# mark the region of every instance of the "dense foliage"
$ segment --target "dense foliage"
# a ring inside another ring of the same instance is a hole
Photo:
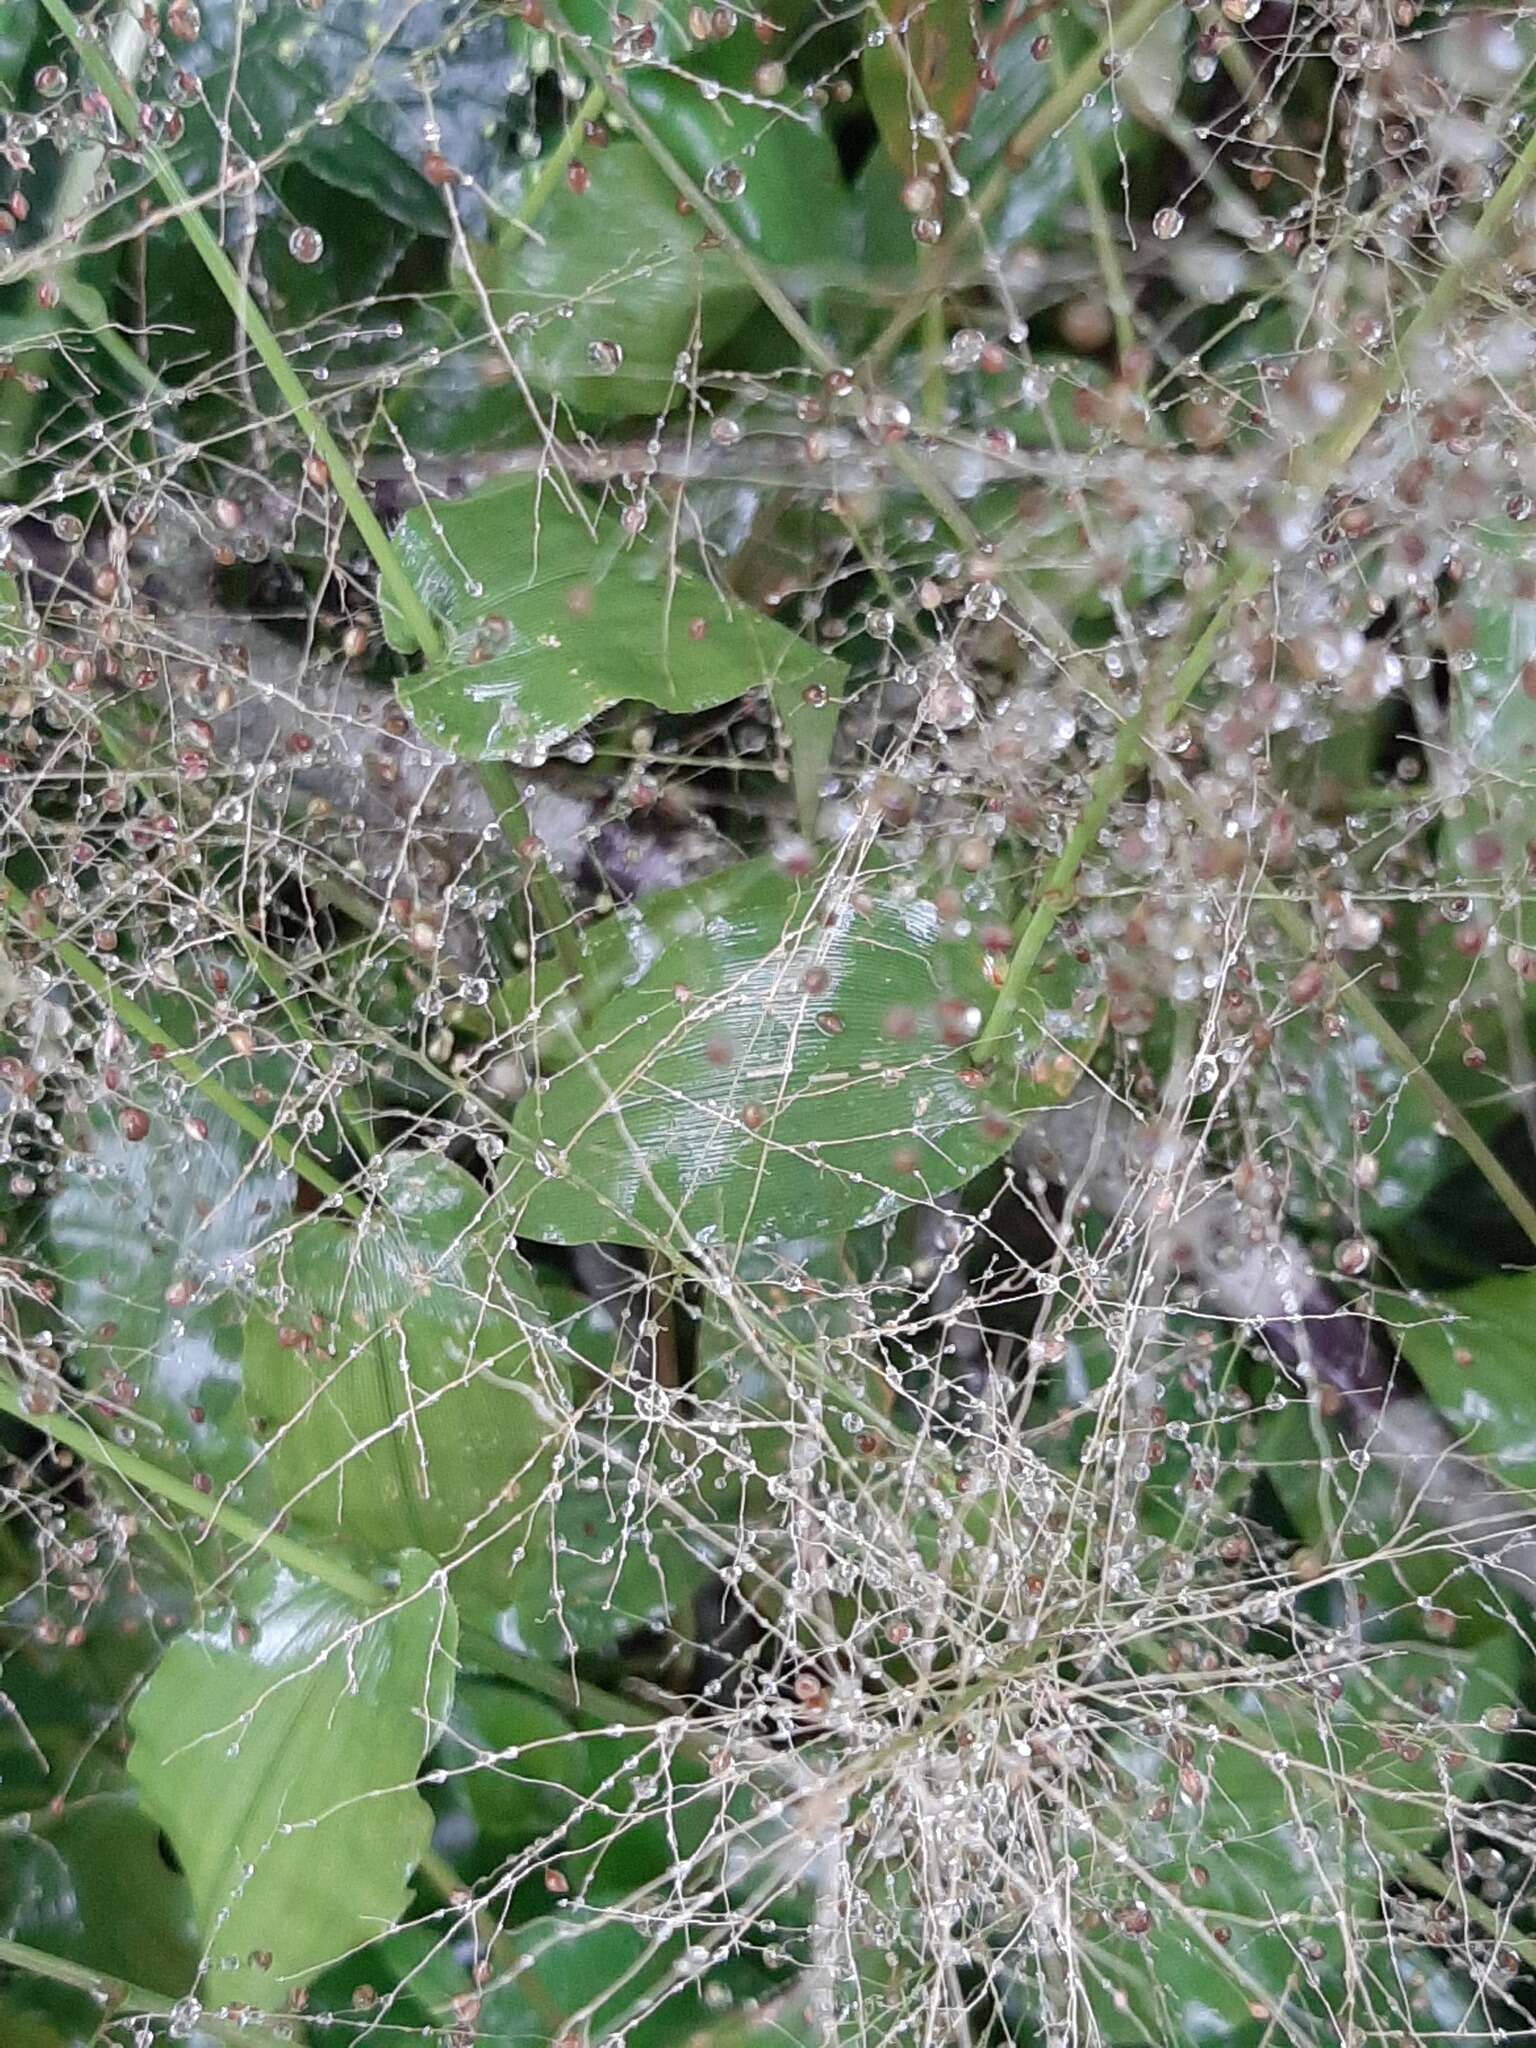
[[[1536,1093],[1536,26],[1525,9],[1377,0],[772,0],[760,8],[636,0],[3,0],[0,39],[0,2030],[3,2048],[422,2041],[586,2048],[974,2048],[1528,2039],[1536,2028]]]

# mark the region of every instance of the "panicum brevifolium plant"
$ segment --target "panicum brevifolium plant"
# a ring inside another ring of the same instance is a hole
[[[0,2041],[8,2048],[276,2047],[1299,2048],[1532,2039],[1536,1972],[1536,12],[1433,0],[764,0],[8,0],[0,9]]]

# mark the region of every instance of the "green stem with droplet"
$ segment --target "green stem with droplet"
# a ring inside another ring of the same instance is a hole
[[[0,1938],[0,1968],[10,1969],[81,1992],[101,2008],[100,2026],[105,2027],[115,2017],[144,2017],[169,2020],[176,2015],[179,2002],[130,1981],[11,1939]],[[197,2022],[198,2030],[241,2048],[241,2044],[260,2042],[291,2044],[297,2037],[275,2018],[267,2023],[253,2018],[236,2022],[201,2013]]]
[[[228,1501],[202,1494],[189,1482],[136,1452],[113,1443],[77,1417],[55,1410],[36,1413],[19,1383],[0,1376],[0,1412],[44,1434],[137,1495],[157,1498],[228,1535],[251,1553],[260,1553],[328,1587],[364,1610],[380,1607],[392,1597],[388,1589],[349,1565],[333,1550],[314,1548],[254,1518]],[[583,1716],[639,1728],[654,1726],[659,1717],[638,1703],[583,1681],[501,1644],[488,1630],[470,1625],[461,1638],[481,1668],[502,1672],[523,1687]],[[682,1747],[697,1749],[685,1739]]]
[[[393,606],[429,666],[443,659],[444,647],[437,623],[418,593],[344,454],[286,357],[282,347],[163,148],[148,139],[141,144],[146,165],[177,213],[179,223],[319,458],[378,570],[381,591]],[[128,134],[141,135],[140,103],[105,51],[62,0],[43,0],[43,5]],[[557,880],[546,867],[538,878],[534,899],[557,932],[574,926]],[[496,808],[505,834],[516,844],[533,837],[520,795],[504,793]]]
[[[280,1160],[323,1196],[338,1203],[354,1215],[362,1214],[362,1201],[292,1139],[277,1130],[248,1102],[231,1091],[201,1064],[191,1049],[179,1043],[166,1025],[127,994],[79,947],[60,934],[54,925],[31,906],[22,890],[8,877],[0,875],[0,911],[17,935],[46,943],[79,980],[106,1003],[119,1024],[143,1045],[164,1049],[164,1062],[249,1136],[272,1150]]]
[[[1262,560],[1250,562],[1232,577],[1172,680],[1159,708],[1146,691],[1136,711],[1122,724],[1109,755],[1094,776],[1087,801],[1047,876],[1034,907],[1025,913],[1005,979],[976,1043],[977,1057],[995,1054],[1011,1027],[1044,944],[1074,896],[1080,869],[1114,805],[1145,757],[1154,709],[1169,723],[1178,716],[1203,677],[1237,609],[1260,590],[1271,568]],[[1314,492],[1330,483],[1370,430],[1385,403],[1409,373],[1416,349],[1443,319],[1536,174],[1536,133],[1534,129],[1482,212],[1461,256],[1444,270],[1399,339],[1391,355],[1361,391],[1337,429],[1300,457],[1294,482]],[[1405,1057],[1408,1080],[1425,1096],[1447,1129],[1536,1244],[1536,1210],[1454,1104],[1388,1024],[1364,990],[1345,981],[1341,997],[1390,1050]]]

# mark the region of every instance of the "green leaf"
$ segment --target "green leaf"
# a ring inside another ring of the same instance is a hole
[[[718,204],[732,236],[761,261],[784,268],[813,287],[830,281],[837,268],[853,255],[857,226],[836,151],[815,113],[802,106],[772,105],[727,91],[711,94],[688,79],[649,68],[632,75],[625,94],[691,180]]]
[[[78,1154],[47,1209],[47,1239],[73,1364],[89,1390],[111,1401],[135,1429],[139,1448],[180,1470],[205,1474],[219,1487],[233,1483],[247,1468],[255,1451],[238,1405],[241,1332],[246,1313],[243,1285],[257,1247],[287,1219],[294,1178],[269,1159],[257,1160],[253,1141],[206,1102],[171,1104],[147,1073],[135,1077],[131,1102],[92,1107],[80,1121]],[[150,1124],[143,1140],[124,1135],[133,1110],[142,1110]]]
[[[564,1405],[568,1347],[515,1251],[487,1238],[484,1194],[464,1170],[436,1154],[399,1153],[380,1165],[379,1201],[360,1225],[321,1215],[304,1220],[265,1274],[269,1303],[251,1310],[245,1341],[245,1399],[253,1430],[264,1440],[268,1481],[294,1525],[385,1558],[408,1544],[453,1567],[455,1581],[501,1608],[511,1599],[552,1463]]]
[[[997,87],[978,96],[969,132],[954,152],[956,168],[975,183],[987,177],[1005,157],[1014,134],[1093,43],[1095,33],[1064,9],[1051,17],[1051,56],[1036,58],[1028,26],[1006,38],[993,58]],[[1026,163],[1012,168],[999,210],[989,225],[989,237],[1046,246],[1059,239],[1052,231],[1063,208],[1078,196],[1078,172],[1072,137],[1064,126],[1036,146]],[[1114,91],[1106,85],[1070,114],[1094,172],[1102,177],[1118,162]]]
[[[1491,1611],[1484,1579],[1467,1569],[1465,1551],[1450,1540],[1437,1545],[1418,1522],[1420,1482],[1415,1473],[1383,1458],[1350,1458],[1332,1427],[1306,1398],[1295,1398],[1262,1417],[1251,1456],[1274,1488],[1309,1555],[1297,1561],[1307,1575],[1348,1576],[1376,1612],[1394,1617],[1401,1631],[1415,1629],[1431,1607],[1456,1616],[1458,1638],[1479,1638],[1501,1626]],[[1386,1304],[1379,1295],[1374,1305],[1380,1313]]]
[[[15,89],[20,82],[36,33],[39,11],[38,0],[11,0],[0,13],[0,108],[15,105]]]
[[[452,1841],[457,1867],[493,1868],[510,1852],[547,1836],[556,1838],[578,1809],[591,1770],[583,1752],[586,1740],[553,1705],[511,1686],[487,1679],[462,1679],[433,1763],[448,1777],[433,1799],[443,1817],[444,1840]],[[462,1822],[472,1830],[472,1840],[465,1842]]]
[[[738,1552],[741,1521],[761,1522],[781,1514],[779,1482],[796,1452],[803,1459],[812,1446],[830,1474],[854,1455],[853,1439],[891,1409],[891,1390],[861,1359],[853,1341],[869,1320],[867,1239],[817,1238],[742,1251],[733,1261],[728,1292],[709,1290],[700,1316],[694,1372],[689,1383],[685,1458],[701,1518],[718,1527],[723,1544]],[[826,1401],[823,1373],[833,1371],[847,1396],[840,1406]],[[806,1359],[814,1360],[823,1372],[807,1376]]]
[[[1439,1302],[1419,1306],[1381,1296],[1376,1312],[1395,1327],[1404,1356],[1468,1454],[1487,1462],[1499,1479],[1512,1488],[1536,1489],[1536,1380],[1531,1371],[1533,1319],[1536,1315],[1536,1271],[1495,1275],[1447,1293]]]
[[[186,1873],[208,1966],[199,1990],[207,2003],[246,2002],[266,2011],[285,2008],[293,1991],[353,1946],[398,1920],[408,1901],[410,1875],[429,1842],[432,1817],[413,1780],[449,1708],[457,1637],[455,1608],[429,1560],[412,1553],[403,1564],[399,1590],[385,1609],[366,1614],[333,1590],[262,1564],[244,1585],[239,1611],[175,1642],[133,1708],[130,1771],[145,1807],[167,1834]]]
[[[192,1988],[198,1957],[187,1885],[160,1854],[158,1828],[128,1791],[122,1790],[82,1799],[56,1818],[41,1814],[28,1832],[9,1835],[0,1862],[0,1934],[97,1970],[123,1977],[166,1995],[178,1996]]]
[[[686,1630],[689,1603],[711,1574],[703,1533],[688,1511],[695,1505],[660,1466],[654,1390],[644,1416],[630,1387],[612,1382],[582,1411],[576,1453],[550,1510],[541,1515],[537,1538],[515,1588],[513,1612],[507,1623],[524,1651],[558,1663],[577,1653],[610,1655],[639,1630],[671,1620]]]
[[[9,2048],[101,2048],[101,2014],[98,2002],[88,1993],[41,1979],[20,1976],[0,1987],[0,2036]]]
[[[530,1149],[511,1159],[502,1187],[506,1217],[521,1234],[555,1243],[677,1241],[678,1225],[702,1246],[836,1233],[963,1183],[1007,1149],[1015,1124],[990,1104],[957,1048],[976,1034],[993,992],[974,925],[962,937],[947,927],[936,902],[904,889],[893,874],[794,880],[776,871],[760,875],[728,911],[704,915],[696,932],[672,940],[636,981],[601,1007],[591,1024],[586,1057],[522,1099],[513,1126]]]
[[[1042,1455],[1071,1475],[1106,1451],[1134,1468],[1147,1467],[1137,1495],[1140,1521],[1145,1538],[1189,1553],[1209,1546],[1237,1524],[1234,1509],[1252,1483],[1242,1452],[1250,1421],[1240,1382],[1246,1364],[1235,1344],[1211,1345],[1209,1325],[1174,1313],[1160,1318],[1154,1339],[1137,1321],[1124,1322],[1068,1294],[1059,1319],[1036,1332],[1052,1353],[1062,1347],[1051,1390],[1060,1414],[1042,1442]],[[1159,1419],[1151,1423],[1133,1391],[1143,1374],[1156,1378]]]
[[[719,2009],[707,1995],[717,1985],[727,1990],[733,1977],[746,1979],[752,1994],[763,1995],[772,1981],[743,1957],[722,1961],[700,1984],[697,1963],[685,1961],[686,1923],[652,1931],[656,1915],[640,1914],[626,1901],[609,1909],[582,1902],[559,1916],[545,1915],[519,1926],[516,1939],[526,1964],[516,1977],[491,1989],[481,2009],[478,2024],[482,2040],[526,2046],[575,2032],[593,2040],[621,2039],[637,2048],[677,2048],[681,2042],[708,2048],[712,2019]]]
[[[306,2008],[308,2041],[331,2048],[359,2030],[359,2011],[368,2010],[368,2027],[381,2034],[387,2029],[398,2035],[412,2029],[424,2043],[438,2039],[440,2018],[468,1988],[468,1976],[453,1947],[444,1942],[436,1922],[408,1924],[346,1955],[313,1983]],[[327,2028],[321,2015],[336,2014],[338,2023]]]
[[[625,537],[609,514],[570,510],[548,489],[522,483],[485,489],[459,502],[411,511],[398,530],[396,547],[416,589],[447,630],[448,651],[440,664],[404,685],[401,692],[425,733],[466,759],[513,758],[534,762],[610,705],[633,698],[678,714],[710,707],[764,685],[812,684],[841,676],[840,665],[744,605],[729,603],[703,578],[678,569],[666,541]],[[398,614],[386,607],[383,621],[392,645],[407,651],[413,644]]]
[[[1150,1897],[1139,1880],[1125,1888],[1150,1905],[1151,1925],[1139,1936],[1107,1934],[1100,1943],[1108,1981],[1098,1980],[1095,1994],[1111,2039],[1146,2038],[1125,2020],[1131,2014],[1160,2039],[1217,2039],[1255,2019],[1254,2002],[1301,2017],[1306,1986],[1334,1982],[1345,1961],[1342,1926],[1351,1926],[1358,1945],[1381,1914],[1380,1886],[1397,1858],[1430,1851],[1446,1825],[1447,1799],[1468,1798],[1502,1750],[1503,1737],[1483,1717],[1518,1700],[1521,1656],[1505,1631],[1468,1651],[1395,1644],[1376,1647],[1361,1666],[1310,1702],[1296,1689],[1255,1685],[1229,1695],[1235,1715],[1203,1730],[1198,1743],[1127,1737],[1116,1748],[1129,1796],[1103,1811],[1102,1831],[1124,1838],[1130,1858],[1163,1889]],[[1115,1901],[1100,1879],[1094,1902],[1113,1916]]]
[[[712,24],[708,41],[698,43],[689,26],[690,0],[658,0],[639,17],[630,0],[565,0],[560,13],[567,28],[575,35],[589,37],[624,70],[634,71],[629,60],[635,44],[621,42],[641,19],[649,35],[645,53],[648,63],[692,83],[729,84],[745,90],[768,54],[756,31],[766,27],[785,33],[801,24],[810,10],[810,0],[774,0],[734,16],[723,38],[719,39],[721,23]]]
[[[504,231],[488,267],[497,319],[511,331],[517,359],[532,386],[557,396],[577,414],[599,421],[667,411],[688,396],[692,351],[706,364],[753,310],[755,295],[726,250],[710,246],[697,217],[680,215],[669,183],[637,140],[620,138],[585,161],[587,188],[577,195],[563,182],[547,197],[534,235],[514,226]]]
[[[186,132],[175,151],[176,167],[195,193],[218,181],[224,144],[217,124],[227,118],[233,148],[259,161],[269,157],[297,130],[303,140],[286,160],[414,232],[447,237],[452,225],[441,195],[422,173],[430,113],[421,85],[424,59],[434,76],[430,116],[440,137],[430,145],[475,179],[494,174],[513,61],[503,29],[493,23],[450,38],[450,0],[427,0],[394,12],[389,37],[381,41],[378,14],[365,0],[340,0],[318,12],[294,6],[291,0],[262,0],[254,15],[224,3],[204,10],[204,32],[177,57],[202,81],[202,94],[186,111]],[[333,118],[315,118],[327,106]]]

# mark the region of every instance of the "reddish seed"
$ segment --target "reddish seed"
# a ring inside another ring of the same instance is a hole
[[[1326,983],[1326,971],[1319,961],[1308,961],[1292,978],[1288,987],[1288,993],[1292,1001],[1299,1005],[1311,1004],[1321,993]]]
[[[422,173],[429,183],[438,188],[454,186],[461,182],[461,171],[436,151],[426,153],[421,160]]]
[[[573,160],[567,168],[565,178],[567,188],[574,196],[580,196],[586,193],[591,185],[590,173],[585,165],[578,160]]]
[[[150,1119],[146,1112],[137,1107],[129,1106],[122,1111],[118,1122],[122,1137],[129,1142],[141,1142],[148,1137],[150,1130]]]

